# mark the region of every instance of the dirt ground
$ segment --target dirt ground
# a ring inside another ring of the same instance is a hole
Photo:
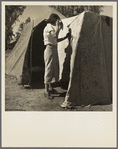
[[[50,100],[45,98],[44,95],[44,87],[43,80],[39,78],[41,77],[36,78],[33,82],[32,88],[25,88],[21,85],[19,85],[16,79],[12,76],[5,75],[5,111],[112,111],[112,104],[108,105],[98,105],[86,107],[83,107],[79,106],[73,109],[65,109],[60,106],[60,103],[63,102],[66,94],[66,88],[58,87],[55,88],[60,94],[56,96],[54,96],[54,99]],[[9,51],[7,51],[5,56],[6,58],[9,54]]]

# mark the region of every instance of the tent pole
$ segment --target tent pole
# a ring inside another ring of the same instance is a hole
[[[34,21],[33,19],[32,24],[32,28],[31,37],[31,41],[30,54],[30,85],[32,89],[31,79],[32,77],[32,44],[33,40],[33,36],[32,32],[33,34]]]

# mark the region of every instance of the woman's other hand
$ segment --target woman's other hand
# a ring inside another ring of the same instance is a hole
[[[68,33],[65,35],[67,36],[65,37],[70,39],[71,38],[71,34],[69,33]]]

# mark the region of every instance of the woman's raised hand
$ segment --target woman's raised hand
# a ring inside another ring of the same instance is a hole
[[[71,37],[71,33],[67,33],[66,35],[67,36],[65,37],[70,39]]]

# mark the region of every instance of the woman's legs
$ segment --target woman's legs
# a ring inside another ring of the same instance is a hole
[[[50,83],[49,86],[49,92],[53,94],[58,94],[58,92],[53,88],[53,84]],[[55,83],[56,87],[58,85],[56,81]]]
[[[54,89],[52,84],[51,83],[47,84],[45,82],[45,94],[46,94],[50,95],[51,93],[54,94],[58,94],[58,92]]]
[[[49,90],[53,90],[53,88],[50,82],[49,86]]]
[[[53,85],[52,87],[51,83],[47,83],[49,84],[45,83],[45,93],[48,93],[53,90]]]
[[[49,84],[45,83],[45,93],[47,94],[49,91]]]
[[[54,90],[52,84],[51,86],[51,82],[55,81],[53,80],[58,81],[59,73],[58,58],[57,50],[57,46],[51,45],[53,46],[47,45],[45,50],[44,53],[45,70],[44,80],[45,86],[45,96],[47,93],[50,97],[50,93],[56,93]]]
[[[49,84],[45,83],[45,90],[44,94],[46,98],[50,99],[54,99],[53,98],[50,94],[49,88]]]

